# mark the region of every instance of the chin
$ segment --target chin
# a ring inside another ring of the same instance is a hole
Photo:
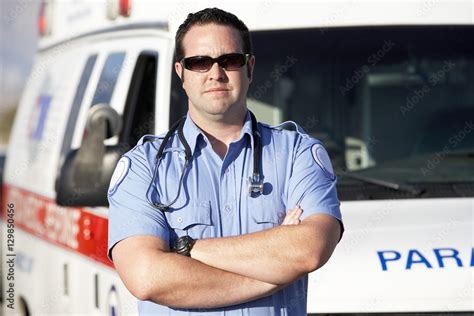
[[[233,105],[228,102],[224,102],[221,101],[217,102],[211,102],[211,104],[207,105],[206,108],[208,113],[217,115],[219,114],[223,114],[227,113],[232,106]]]
[[[223,99],[218,100],[214,99],[215,100],[210,100],[202,102],[198,105],[196,107],[196,102],[194,106],[194,107],[198,112],[205,113],[209,115],[223,115],[227,113],[233,108],[237,106],[237,105],[236,101],[232,100],[221,100]]]

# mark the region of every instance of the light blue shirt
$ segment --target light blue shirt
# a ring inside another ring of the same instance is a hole
[[[306,134],[297,125],[297,131],[280,130],[261,123],[258,124],[262,140],[261,172],[264,177],[264,192],[260,196],[250,197],[248,191],[248,179],[253,171],[253,139],[251,119],[248,112],[239,139],[229,145],[227,153],[223,161],[213,149],[207,137],[188,116],[184,125],[183,132],[193,154],[191,165],[186,172],[183,185],[178,199],[169,212],[163,212],[152,206],[147,199],[147,192],[155,170],[156,156],[163,137],[144,136],[136,146],[121,158],[114,173],[109,190],[109,229],[108,254],[111,259],[111,249],[118,242],[129,237],[139,235],[152,235],[160,238],[171,245],[179,237],[188,234],[194,239],[213,238],[246,234],[272,228],[280,225],[287,211],[299,204],[304,211],[301,220],[311,215],[321,213],[333,216],[342,222],[336,190],[336,179],[327,153],[319,141]],[[148,301],[138,301],[139,314],[175,315],[306,315],[308,277],[306,276],[270,296],[246,303],[222,308],[199,310],[170,308]],[[175,132],[166,148],[155,181],[156,187],[150,195],[153,202],[170,203],[176,196],[179,181],[184,165],[184,148]]]

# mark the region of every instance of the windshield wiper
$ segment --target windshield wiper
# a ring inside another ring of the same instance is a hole
[[[451,158],[456,158],[460,157],[465,158],[474,158],[474,150],[459,150],[455,151],[449,152],[444,153],[445,156]]]
[[[414,186],[408,184],[400,183],[378,179],[370,177],[357,174],[349,173],[344,173],[342,177],[346,177],[358,180],[364,182],[374,184],[379,186],[384,187],[398,191],[401,191],[409,193],[415,196],[418,196],[425,192],[425,188],[418,188]]]

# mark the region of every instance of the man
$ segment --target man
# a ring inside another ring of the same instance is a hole
[[[189,111],[180,131],[170,133],[169,140],[146,137],[120,160],[109,189],[109,255],[126,287],[139,301],[140,314],[179,314],[234,315],[306,315],[307,274],[321,267],[329,258],[342,234],[341,216],[335,186],[335,178],[327,153],[318,141],[301,132],[281,131],[260,123],[254,132],[251,113],[247,110],[246,97],[255,64],[248,29],[236,16],[215,8],[191,14],[176,32],[176,69],[189,99]],[[261,147],[256,180],[263,176],[263,186],[257,185],[249,195],[249,177],[254,170],[254,159],[259,139]],[[188,163],[183,137],[188,144],[191,158]]]

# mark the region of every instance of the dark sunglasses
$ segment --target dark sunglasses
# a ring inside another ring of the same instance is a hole
[[[245,65],[248,61],[250,54],[231,53],[229,54],[225,54],[218,57],[214,58],[207,56],[195,56],[184,58],[180,61],[183,67],[191,71],[198,72],[206,72],[210,70],[216,61],[220,67],[228,71],[238,70]]]

